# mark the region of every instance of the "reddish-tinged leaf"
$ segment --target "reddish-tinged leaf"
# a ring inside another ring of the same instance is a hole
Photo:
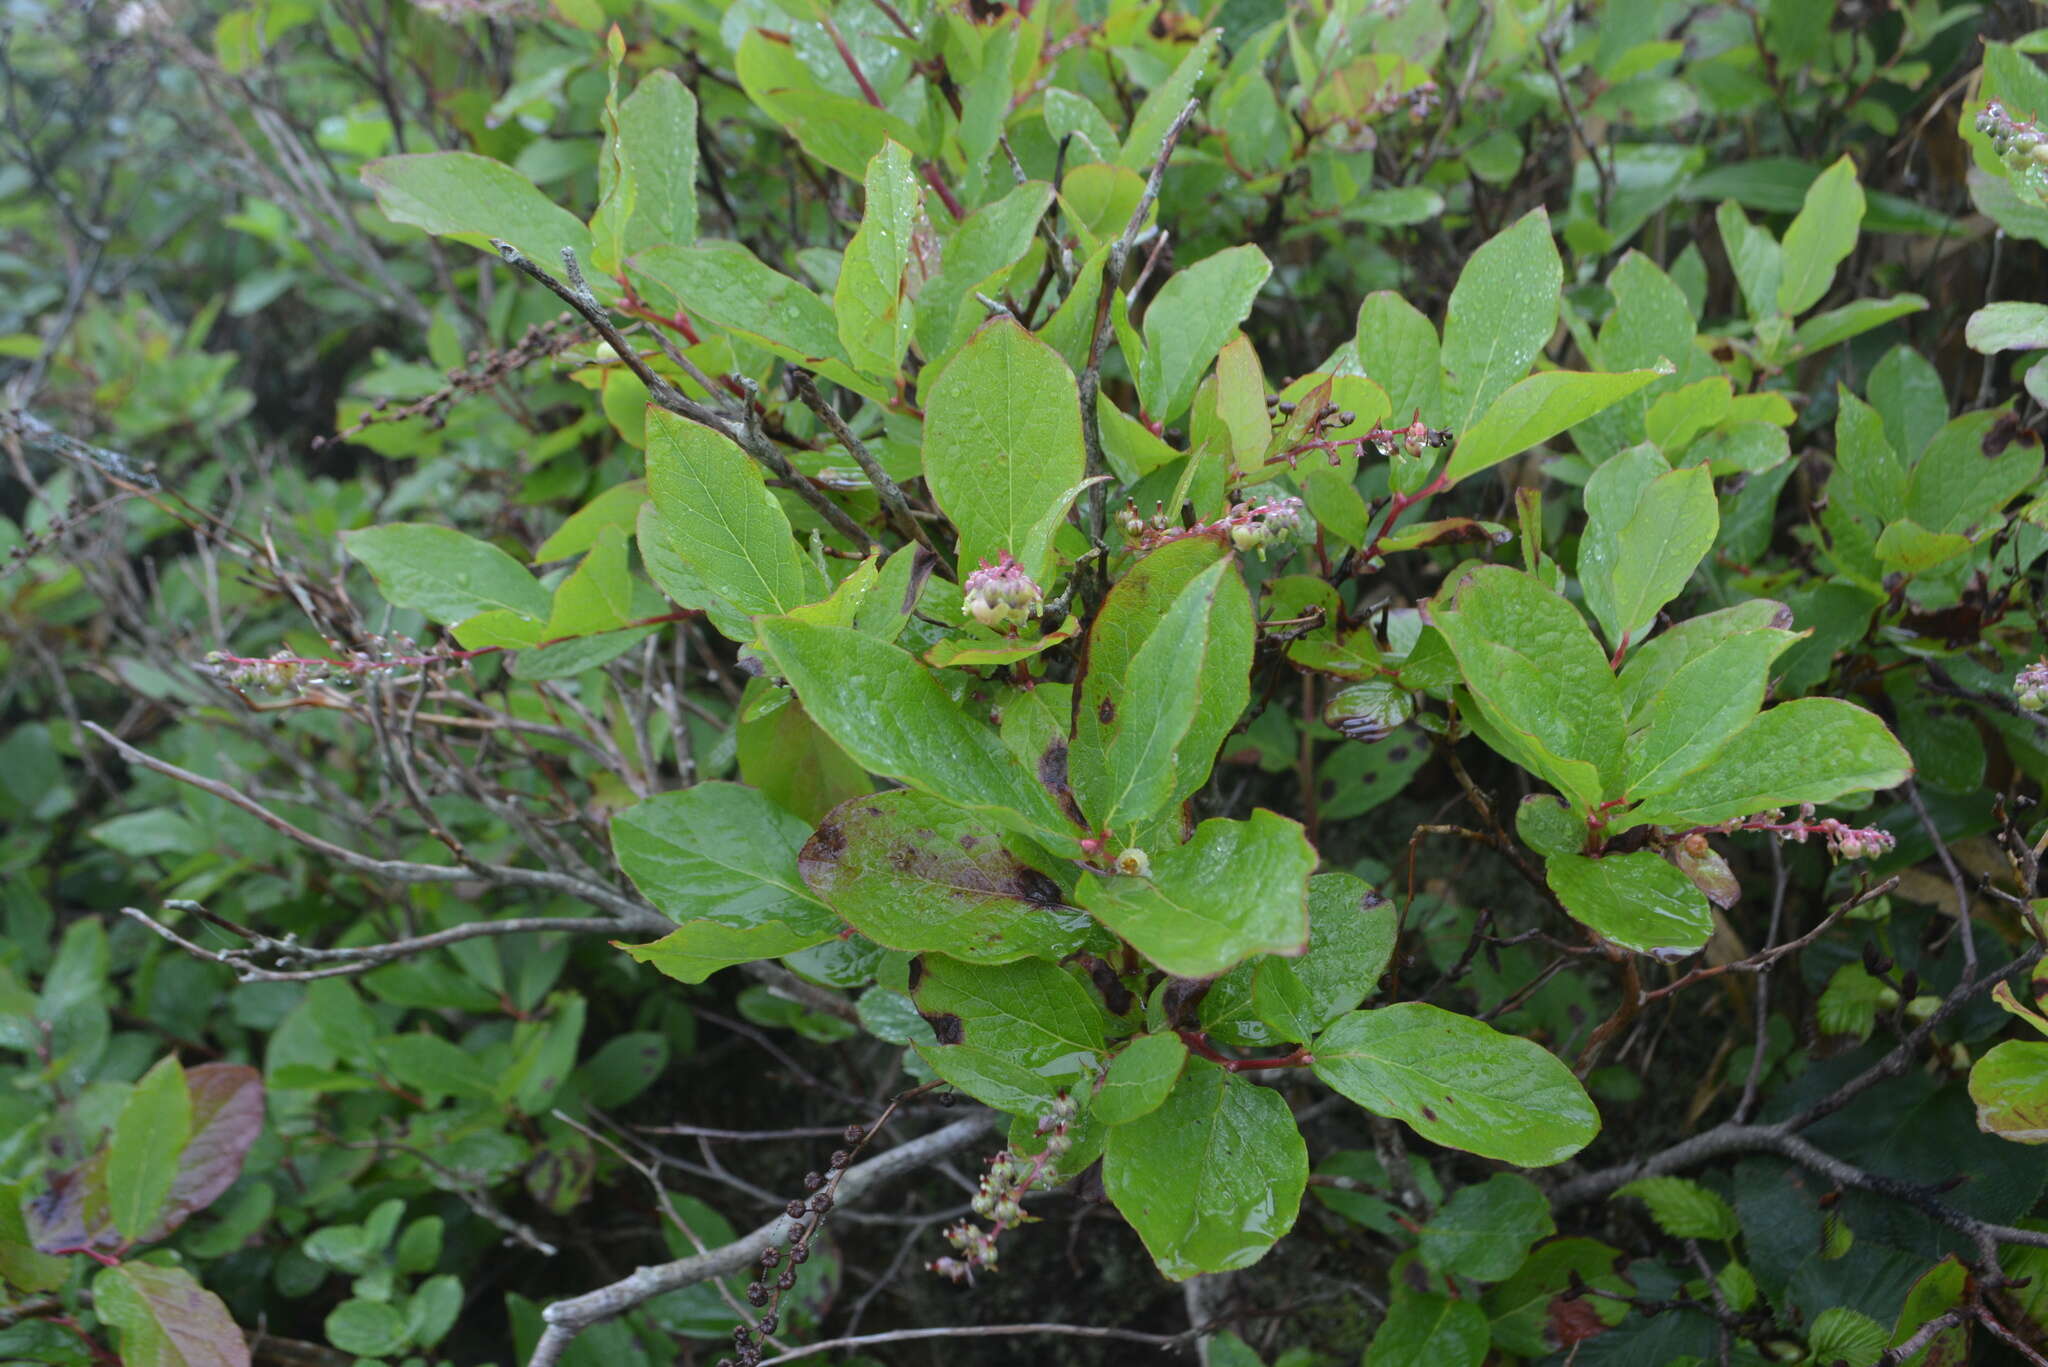
[[[186,1072],[192,1107],[192,1136],[180,1158],[179,1171],[150,1240],[164,1238],[195,1213],[207,1207],[239,1177],[246,1153],[261,1132],[265,1110],[265,1095],[260,1072],[251,1066],[219,1063],[201,1065]]]
[[[203,1288],[185,1269],[128,1262],[102,1271],[93,1282],[95,1306],[99,1316],[119,1331],[123,1367],[250,1367],[250,1353],[241,1333],[221,1300]]]

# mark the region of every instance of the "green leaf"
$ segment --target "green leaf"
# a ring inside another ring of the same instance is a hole
[[[1224,32],[1219,27],[1206,30],[1181,59],[1171,74],[1153,87],[1133,118],[1130,129],[1117,156],[1117,164],[1143,175],[1149,172],[1164,145],[1167,132],[1186,104]]]
[[[342,1302],[328,1314],[324,1326],[329,1341],[344,1352],[364,1358],[395,1354],[403,1350],[407,1343],[405,1320],[395,1308],[383,1302],[353,1297]]]
[[[93,1278],[94,1309],[101,1319],[118,1331],[123,1367],[249,1367],[251,1352],[221,1299],[203,1288],[185,1268],[128,1262],[102,1270]]]
[[[642,251],[627,264],[630,276],[643,287],[652,285],[695,318],[715,324],[764,347],[781,358],[815,369],[826,377],[874,397],[886,398],[886,391],[857,375],[843,348],[831,306],[801,284],[764,263],[737,242],[707,242],[693,247],[661,246]]]
[[[1896,787],[1913,773],[1909,757],[1876,716],[1849,702],[1813,697],[1780,704],[1765,711],[1725,743],[1675,791],[1648,799],[1615,827],[1617,832],[1635,825],[1650,824],[1679,828],[1713,825],[1776,807],[1828,802],[1850,794]]]
[[[1035,1116],[1063,1091],[1077,1095],[1093,1078],[1106,1046],[1100,1014],[1084,988],[1065,971],[1039,959],[1000,966],[981,966],[934,955],[917,960],[912,973],[912,995],[937,1042],[915,1047],[938,1075],[987,1105],[1015,1114]]]
[[[1713,933],[1712,909],[1698,887],[1680,870],[1655,853],[1647,850],[1595,858],[1569,853],[1550,856],[1546,862],[1546,882],[1573,917],[1613,943],[1666,960],[1677,960],[1700,950]]]
[[[440,1096],[489,1098],[494,1091],[487,1077],[478,1070],[469,1054],[456,1044],[431,1033],[413,1032],[381,1037],[375,1047],[392,1080],[415,1091]]]
[[[1631,706],[1631,731],[1625,753],[1625,793],[1636,798],[1667,790],[1682,783],[1730,737],[1749,723],[1761,708],[1772,662],[1799,639],[1799,634],[1772,628],[1758,628],[1719,636],[1662,677],[1655,690]]]
[[[611,151],[616,160],[617,176],[591,222],[591,233],[598,246],[596,269],[615,274],[626,257],[658,245],[692,245],[697,235],[698,106],[694,95],[671,71],[655,70],[643,78],[617,111],[617,132]]]
[[[1203,768],[1210,756],[1182,755],[1180,748],[1200,709],[1205,683],[1223,670],[1242,675],[1251,649],[1253,628],[1250,599],[1232,559],[1222,558],[1194,576],[1152,621],[1110,620],[1107,608],[1094,630],[1121,630],[1138,644],[1109,690],[1084,688],[1084,703],[1075,721],[1069,776],[1083,811],[1095,829],[1117,829],[1145,821],[1175,797],[1184,763]],[[1086,697],[1101,691],[1102,701],[1090,710]]]
[[[1905,512],[1918,525],[1933,533],[1973,533],[2039,477],[2044,462],[2041,444],[2015,440],[1998,452],[1993,444],[1993,428],[2002,418],[1998,410],[1969,413],[1944,425],[1933,437],[1911,473],[1906,493]]]
[[[1513,1275],[1489,1292],[1484,1301],[1494,1343],[1505,1352],[1532,1359],[1542,1359],[1556,1352],[1552,1314],[1561,1302],[1591,1307],[1599,1322],[1611,1327],[1627,1316],[1628,1306],[1607,1297],[1580,1295],[1573,1291],[1574,1280],[1614,1296],[1628,1296],[1632,1290],[1614,1270],[1627,1261],[1621,1251],[1591,1238],[1566,1238],[1549,1241],[1536,1248]]]
[[[1307,881],[1318,860],[1299,823],[1256,808],[1248,821],[1213,819],[1201,823],[1186,846],[1150,852],[1150,876],[1081,874],[1076,898],[1099,920],[1164,971],[1182,977],[1211,977],[1258,953],[1298,954],[1306,948],[1309,929],[1305,905]]]
[[[644,481],[636,479],[612,486],[592,499],[563,522],[534,553],[533,563],[540,566],[588,551],[604,528],[615,526],[631,534],[635,529],[641,507],[647,503],[648,495]]]
[[[959,562],[964,571],[1007,550],[1043,588],[1049,588],[1051,542],[1085,471],[1078,389],[1074,376],[1057,353],[1006,316],[986,324],[948,364],[925,395],[924,472],[931,494],[959,531]]]
[[[1271,274],[1272,265],[1258,247],[1248,244],[1223,250],[1173,274],[1146,309],[1143,325],[1144,351],[1136,380],[1145,414],[1155,421],[1172,422],[1186,410],[1204,373],[1249,314],[1257,294]]]
[[[191,1136],[192,1106],[184,1072],[175,1055],[167,1055],[145,1072],[123,1104],[111,1137],[106,1177],[111,1215],[117,1230],[130,1239],[142,1238],[154,1225],[176,1178],[181,1154]]]
[[[1169,1031],[1133,1037],[1112,1059],[1089,1106],[1089,1114],[1109,1126],[1125,1125],[1157,1110],[1175,1088],[1189,1057],[1188,1049],[1178,1034]]]
[[[344,533],[343,540],[351,556],[370,570],[385,598],[395,606],[417,610],[435,622],[453,624],[485,612],[503,610],[535,622],[544,621],[550,612],[550,596],[518,561],[496,547],[444,526],[403,522]]]
[[[1557,326],[1563,268],[1553,240],[1547,212],[1539,207],[1477,249],[1467,261],[1450,297],[1444,323],[1442,351],[1444,417],[1449,428],[1466,433],[1503,392],[1525,375]]]
[[[1843,1306],[1836,1306],[1822,1311],[1815,1319],[1808,1336],[1808,1345],[1815,1363],[1845,1364],[1849,1367],[1874,1367],[1888,1345],[1888,1336],[1881,1326],[1859,1311]]]
[[[733,69],[751,103],[787,128],[807,153],[856,181],[888,138],[919,151],[923,150],[918,132],[905,119],[852,94],[827,89],[812,72],[788,34],[749,23],[734,52]],[[806,8],[794,11],[810,24],[823,12]]]
[[[1479,719],[1488,727],[1481,737],[1504,755],[1550,781],[1585,814],[1598,807],[1609,787],[1619,781],[1624,737],[1618,687],[1603,652],[1575,608],[1533,576],[1505,566],[1485,566],[1468,573],[1432,602],[1432,619],[1453,652]]]
[[[1259,971],[1264,973],[1270,965],[1287,967],[1306,993],[1306,1012],[1317,1031],[1370,996],[1391,960],[1399,932],[1397,907],[1354,874],[1336,872],[1314,875],[1307,886],[1311,936],[1305,954],[1290,961],[1262,961]]]
[[[1658,1227],[1671,1238],[1730,1240],[1740,1235],[1741,1228],[1734,1211],[1720,1196],[1691,1180],[1669,1176],[1639,1178],[1613,1192],[1614,1199],[1637,1198],[1645,1203]]]
[[[1645,634],[1660,610],[1681,592],[1712,545],[1719,530],[1719,511],[1709,470],[1697,465],[1671,471],[1654,447],[1643,446],[1621,453],[1598,468],[1584,490],[1588,521],[1580,546],[1578,570],[1586,600],[1610,643],[1619,648]]]
[[[1491,1335],[1485,1315],[1475,1302],[1432,1293],[1414,1291],[1402,1286],[1393,1297],[1386,1317],[1378,1327],[1366,1354],[1371,1367],[1480,1367],[1487,1354]]]
[[[1511,1174],[1495,1174],[1484,1182],[1462,1188],[1422,1227],[1417,1248],[1423,1264],[1439,1274],[1461,1276],[1484,1282],[1501,1282],[1513,1274],[1526,1257],[1532,1244],[1556,1232],[1547,1197],[1525,1178]]]
[[[1544,1166],[1562,1161],[1583,1148],[1600,1130],[1600,1116],[1576,1079],[1556,1057],[1530,1040],[1499,1033],[1477,1020],[1425,1004],[1412,1002],[1346,1014],[1313,1043],[1314,1073],[1337,1091],[1372,1112],[1401,1120],[1430,1141],[1523,1167]]]
[[[2048,1143],[2048,1044],[2029,1041],[2005,1041],[1993,1047],[1973,1065],[1969,1077],[1969,1092],[1976,1106],[1978,1129],[2015,1142],[2030,1144]]]
[[[627,533],[614,525],[603,530],[576,569],[556,589],[548,623],[541,638],[551,640],[596,634],[624,627],[633,620],[633,584],[628,566]]]
[[[23,1199],[30,1195],[27,1182],[19,1183],[0,1183],[0,1282],[20,1292],[32,1293],[56,1290],[68,1280],[73,1266],[70,1259],[39,1253],[33,1245],[33,1238],[22,1212]]]
[[[1109,1197],[1140,1236],[1162,1274],[1174,1279],[1250,1266],[1294,1226],[1308,1174],[1307,1150],[1291,1111],[1279,1092],[1242,1080],[1205,1061],[1191,1060],[1165,1103],[1143,1117],[1108,1132],[1102,1177]]]
[[[687,984],[701,983],[717,971],[740,964],[777,958],[833,939],[833,932],[816,933],[799,930],[780,920],[771,920],[744,927],[713,920],[692,920],[659,940],[645,944],[618,946],[636,961],[649,964],[668,976]]]
[[[1688,619],[1659,632],[1635,651],[1618,676],[1631,730],[1641,727],[1646,709],[1678,672],[1735,634],[1767,628],[1782,629],[1791,626],[1794,616],[1783,604],[1767,599],[1751,599],[1734,606]]]
[[[647,900],[677,924],[710,919],[740,930],[780,922],[792,933],[820,938],[837,930],[835,918],[809,891],[799,871],[798,856],[810,832],[807,824],[752,788],[729,782],[704,782],[687,789],[659,794],[618,812],[611,821],[612,846],[620,866]]]
[[[1782,277],[1776,293],[1777,310],[1789,316],[1799,315],[1820,301],[1832,284],[1838,264],[1853,251],[1865,211],[1865,200],[1853,162],[1846,154],[1820,175],[1806,192],[1802,208],[1787,229],[1782,244]]]
[[[1149,772],[1154,788],[1164,780],[1165,792],[1152,794],[1153,809],[1184,800],[1207,781],[1216,753],[1247,705],[1256,627],[1244,579],[1221,547],[1208,538],[1187,538],[1151,551],[1129,568],[1108,594],[1090,630],[1074,714],[1069,776],[1085,812],[1101,826],[1117,811],[1125,822],[1141,819],[1137,802],[1125,801],[1147,738],[1181,728]],[[1161,634],[1177,604],[1185,613],[1199,611],[1204,592],[1209,603],[1190,644],[1199,654],[1179,660]],[[1140,668],[1158,687],[1137,685]],[[1213,585],[1188,599],[1197,582]]]
[[[1884,572],[1922,573],[1965,554],[1972,544],[1969,537],[1957,532],[1932,533],[1910,519],[1902,519],[1886,527],[1871,548]]]
[[[1795,330],[1792,341],[1792,354],[1797,357],[1809,355],[1872,330],[1898,318],[1927,309],[1928,301],[1920,295],[1908,293],[1887,298],[1855,300],[1840,308],[1810,317]]]
[[[914,328],[915,311],[906,277],[912,250],[912,239],[922,202],[921,191],[909,151],[889,140],[870,162],[865,181],[866,198],[861,224],[844,249],[834,299],[839,337],[854,365],[881,378],[893,378],[899,370]]]
[[[788,517],[765,484],[759,467],[725,436],[652,405],[647,409],[647,473],[654,507],[669,548],[708,589],[744,613],[786,613],[823,595],[822,576],[805,560],[792,537]]]
[[[1053,198],[1053,187],[1044,181],[1029,181],[970,215],[945,242],[938,273],[926,281],[919,294],[915,325],[919,347],[928,364],[938,364],[965,341],[987,314],[972,294],[1016,265],[1033,243],[1038,223]],[[1086,317],[1093,322],[1092,308]]]
[[[939,952],[964,961],[995,964],[1033,957],[1057,961],[1080,947],[1091,925],[1089,917],[1067,906],[1063,890],[1050,874],[1051,858],[1021,837],[1006,837],[960,807],[912,790],[901,789],[850,799],[827,816],[800,852],[799,868],[810,889],[858,931],[886,949]]]
[[[375,194],[381,211],[391,220],[416,226],[435,236],[450,236],[490,252],[490,239],[505,240],[536,265],[561,279],[564,273],[562,250],[572,248],[585,266],[593,262],[593,237],[581,221],[558,205],[513,168],[470,152],[449,151],[392,156],[365,164],[360,176]],[[616,293],[616,287],[600,275],[589,282],[601,296]]]
[[[1669,372],[1652,369],[1612,374],[1548,370],[1516,382],[1500,393],[1471,427],[1463,433],[1444,473],[1453,482],[1491,467],[1553,437],[1624,400]]]
[[[1965,335],[1967,344],[1974,350],[1987,355],[2010,350],[2034,350],[2048,347],[2048,305],[2020,302],[1994,302],[1972,313],[1967,322]]]
[[[1734,270],[1750,316],[1755,321],[1776,315],[1784,272],[1782,247],[1767,229],[1751,225],[1736,203],[1728,200],[1719,206],[1716,217],[1724,248]]]
[[[1442,416],[1440,343],[1434,324],[1402,296],[1392,291],[1373,291],[1362,302],[1357,319],[1358,365],[1388,394],[1391,415],[1396,425],[1418,413],[1434,426]]]
[[[870,772],[894,778],[984,816],[1004,828],[1045,840],[1060,854],[1078,854],[1076,826],[1058,806],[1053,789],[1024,767],[987,724],[969,716],[925,667],[903,649],[852,628],[821,626],[784,619],[763,620],[760,640],[818,724]]]

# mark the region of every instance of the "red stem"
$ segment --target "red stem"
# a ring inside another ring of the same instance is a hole
[[[878,110],[886,109],[885,103],[865,74],[834,21],[828,17],[821,21],[838,54],[868,103]],[[936,163],[926,162],[921,169],[925,181],[956,222],[963,221],[967,211],[945,182]]]
[[[1310,1066],[1315,1061],[1305,1046],[1297,1046],[1291,1053],[1277,1058],[1257,1059],[1235,1059],[1219,1053],[1210,1042],[1205,1032],[1192,1029],[1182,1029],[1177,1032],[1188,1049],[1193,1053],[1232,1073],[1281,1068]]]

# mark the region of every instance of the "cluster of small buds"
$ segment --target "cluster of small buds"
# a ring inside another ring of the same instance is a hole
[[[1005,549],[993,566],[985,559],[980,562],[980,568],[969,574],[963,587],[965,612],[982,625],[992,627],[1019,624],[1039,614],[1045,604],[1043,591]]]
[[[1896,836],[1879,828],[1855,828],[1836,818],[1816,819],[1814,804],[1802,804],[1797,820],[1785,821],[1781,811],[1767,812],[1711,828],[1725,833],[1737,831],[1764,831],[1779,835],[1782,839],[1800,844],[1815,836],[1823,838],[1830,854],[1837,859],[1862,859],[1879,857],[1896,847]]]
[[[832,1152],[826,1173],[807,1172],[803,1183],[808,1196],[788,1202],[784,1212],[792,1222],[784,1241],[770,1244],[760,1255],[754,1277],[742,1293],[748,1304],[764,1311],[753,1326],[742,1323],[733,1330],[735,1356],[718,1359],[717,1367],[756,1367],[763,1359],[762,1342],[778,1330],[780,1297],[795,1287],[799,1267],[811,1258],[812,1244],[834,1202],[833,1190],[869,1134],[858,1124],[847,1126],[842,1137],[850,1148]]]
[[[1071,1097],[1063,1092],[1039,1121],[1035,1131],[1044,1143],[1040,1153],[1026,1158],[1005,1149],[993,1157],[970,1206],[976,1215],[993,1223],[989,1229],[963,1219],[947,1229],[944,1235],[959,1256],[940,1257],[928,1264],[928,1269],[953,1281],[971,1283],[975,1272],[996,1270],[999,1235],[1032,1219],[1023,1209],[1023,1199],[1050,1167],[1072,1148],[1071,1131],[1078,1109]]]
[[[203,667],[230,686],[281,695],[300,692],[318,685],[345,684],[372,671],[400,668],[420,668],[467,663],[464,654],[422,653],[417,642],[405,635],[370,636],[362,647],[342,651],[336,641],[329,644],[341,652],[326,658],[299,657],[283,649],[268,657],[240,657],[217,649],[203,657]]]
[[[2048,707],[2048,658],[2026,666],[2016,675],[2013,684],[2014,697],[2019,706],[2031,712],[2038,712]]]
[[[1975,123],[1977,131],[1988,136],[1996,153],[2014,176],[2038,196],[2048,189],[2048,138],[2034,120],[2015,120],[1999,102],[1991,101],[1978,113]]]
[[[1409,426],[1397,429],[1376,428],[1366,439],[1378,447],[1383,455],[1392,456],[1397,447],[1409,457],[1420,457],[1425,450],[1448,447],[1454,441],[1452,429],[1433,429],[1423,421],[1418,412]]]
[[[1296,497],[1285,497],[1272,502],[1258,505],[1239,504],[1221,521],[1228,526],[1232,544],[1240,551],[1257,551],[1263,560],[1267,546],[1286,543],[1301,531],[1305,523],[1303,501]]]
[[[1421,123],[1437,110],[1440,104],[1441,93],[1435,81],[1426,81],[1409,92],[1407,97],[1409,114],[1412,122]]]

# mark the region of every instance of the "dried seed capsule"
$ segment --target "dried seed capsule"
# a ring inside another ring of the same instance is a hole
[[[749,1283],[745,1290],[745,1296],[749,1303],[755,1306],[761,1306],[766,1304],[769,1298],[768,1290],[759,1281]]]

